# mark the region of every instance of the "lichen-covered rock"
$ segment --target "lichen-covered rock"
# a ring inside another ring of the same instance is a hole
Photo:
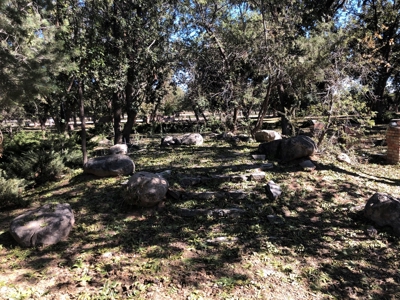
[[[399,199],[385,193],[375,193],[367,202],[364,209],[364,214],[366,218],[374,222],[379,226],[388,226],[392,227],[396,235],[400,236],[400,201]]]
[[[135,171],[135,167],[134,163],[129,156],[121,154],[115,154],[113,155],[103,156],[89,159],[87,163],[84,166],[84,172],[95,175],[101,177],[128,175],[133,173]]]
[[[10,225],[10,232],[14,239],[23,247],[33,247],[41,245],[50,245],[55,244],[64,239],[68,236],[75,222],[73,211],[68,203],[62,204],[48,204],[34,210],[29,211],[15,218]]]
[[[151,207],[156,205],[160,203],[165,199],[168,189],[168,183],[165,178],[158,174],[147,172],[141,171],[143,172],[138,172],[133,175],[125,186],[125,201],[130,204],[139,206],[144,207]]]
[[[260,144],[257,151],[261,154],[265,154],[269,158],[274,159],[278,159],[282,161],[290,161],[295,159],[312,156],[317,150],[316,144],[312,139],[304,135],[300,135],[295,137],[284,139],[279,140],[275,140],[270,142]]]

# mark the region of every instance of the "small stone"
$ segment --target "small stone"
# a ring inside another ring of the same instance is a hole
[[[390,226],[393,230],[395,235],[400,236],[400,199],[385,193],[381,193],[377,192],[372,196],[368,199],[364,209],[364,214],[366,218],[374,222],[378,226]]]
[[[259,172],[255,173],[252,173],[250,176],[251,179],[255,181],[261,181],[265,180],[265,177],[266,173],[264,172]]]
[[[112,252],[106,252],[101,255],[101,256],[105,258],[110,258],[114,255],[113,254]]]
[[[84,166],[84,172],[86,173],[95,175],[99,177],[117,176],[126,175],[132,174],[135,170],[135,165],[129,156],[121,154],[115,154],[106,156],[93,158],[89,159],[87,163]]]
[[[247,198],[248,194],[241,190],[237,190],[239,191],[235,191],[227,193],[228,197],[229,198],[233,200],[242,200]]]
[[[337,156],[338,161],[343,162],[350,164],[352,164],[352,162],[348,155],[344,153],[342,153]]]
[[[142,171],[134,174],[129,180],[126,186],[125,197],[126,202],[132,205],[136,205],[142,207],[150,207],[154,206],[158,204],[165,199],[168,189],[168,182],[161,176],[157,174]]]
[[[270,200],[275,200],[281,195],[282,191],[279,185],[278,185],[274,182],[272,181],[273,180],[269,181],[265,187],[266,192],[267,196]]]

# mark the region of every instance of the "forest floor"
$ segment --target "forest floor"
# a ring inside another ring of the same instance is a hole
[[[386,151],[385,147],[373,145],[373,140],[384,138],[384,129],[369,134],[347,151],[354,164],[348,164],[337,161],[336,156],[341,150],[332,146],[323,148],[312,160],[317,168],[312,172],[303,171],[297,162],[282,164],[274,162],[274,167],[266,172],[264,180],[236,182],[220,180],[209,180],[197,185],[183,184],[184,178],[197,176],[213,178],[217,175],[242,175],[254,172],[263,161],[257,161],[251,155],[259,146],[255,142],[231,144],[206,137],[204,145],[197,147],[159,148],[159,140],[139,140],[140,150],[131,151],[130,155],[136,165],[136,171],[159,172],[171,169],[168,179],[171,190],[182,197],[167,197],[164,207],[153,209],[141,209],[129,206],[122,201],[122,184],[129,177],[99,178],[75,170],[60,181],[32,189],[24,197],[31,204],[25,209],[9,209],[0,212],[0,299],[297,299],[400,299],[400,244],[390,228],[376,228],[378,232],[376,236],[368,236],[367,228],[374,225],[363,216],[362,209],[368,199],[376,192],[384,192],[400,197],[400,166],[387,164],[376,155]],[[28,209],[55,202],[71,204],[75,215],[75,225],[67,240],[49,247],[21,248],[13,240],[8,230],[10,221]],[[185,209],[215,209],[232,208],[244,210],[239,216],[198,214],[187,218],[181,212]],[[270,179],[282,188],[283,194],[275,201],[268,200],[264,187]],[[241,196],[214,197],[206,192],[216,192]]]

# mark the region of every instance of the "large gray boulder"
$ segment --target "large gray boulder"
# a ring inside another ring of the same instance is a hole
[[[168,189],[169,185],[166,179],[159,174],[141,171],[136,173],[131,177],[126,185],[125,198],[124,196],[126,202],[132,205],[135,205],[143,207],[151,207],[156,205],[160,203],[165,199]]]
[[[202,145],[204,140],[201,134],[197,133],[190,133],[183,135],[181,138],[181,143],[184,145],[194,145],[199,146],[197,145]]]
[[[295,137],[284,139],[279,140],[275,140],[270,142],[260,144],[257,151],[261,154],[265,154],[268,158],[273,159],[278,159],[284,162],[313,155],[317,150],[316,144],[312,139],[307,136],[301,135]]]
[[[50,245],[55,244],[64,239],[68,236],[75,222],[73,211],[68,203],[62,204],[48,204],[34,210],[29,211],[15,218],[10,225],[10,232],[14,239],[23,247],[33,247],[41,245]]]
[[[374,222],[379,226],[388,226],[392,227],[396,235],[400,236],[400,201],[399,199],[385,193],[375,193],[367,202],[364,209],[364,213],[365,217]]]
[[[261,130],[257,132],[256,132],[254,136],[255,140],[258,142],[269,142],[274,140],[278,140],[282,139],[281,135],[277,132],[272,130]]]
[[[127,175],[131,174],[135,171],[135,167],[134,163],[129,156],[121,154],[115,154],[113,155],[103,156],[89,159],[87,163],[83,167],[85,173],[92,174],[101,177],[116,176]]]

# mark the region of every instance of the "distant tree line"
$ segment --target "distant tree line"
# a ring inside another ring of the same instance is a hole
[[[282,134],[294,134],[297,120],[307,116],[316,116],[330,129],[351,118],[362,124],[372,121],[385,122],[398,110],[400,81],[399,64],[400,3],[396,1],[376,0],[357,1],[353,0],[252,0],[248,1],[192,0],[135,0],[129,1],[35,0],[1,0],[0,5],[0,99],[2,118],[32,119],[43,126],[48,118],[52,117],[60,134],[68,130],[68,119],[83,120],[89,115],[95,123],[105,115],[112,125],[115,143],[128,140],[138,117],[147,116],[150,121],[155,121],[157,114],[172,114],[189,109],[209,123],[213,115],[224,112],[229,130],[236,130],[241,112],[249,132],[253,134],[262,127],[264,118],[271,113],[281,118]],[[82,122],[81,138],[83,161],[87,160],[85,122]],[[250,122],[249,115],[252,110],[258,113],[257,122]],[[121,124],[123,114],[128,118]]]

